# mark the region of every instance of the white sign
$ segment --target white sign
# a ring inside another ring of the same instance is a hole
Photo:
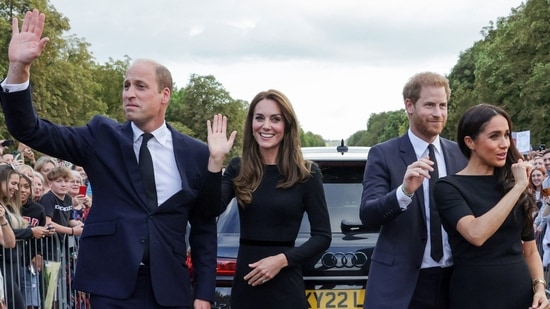
[[[527,153],[531,151],[530,136],[530,131],[523,131],[519,132],[512,132],[512,138],[514,139],[517,149],[522,153]]]

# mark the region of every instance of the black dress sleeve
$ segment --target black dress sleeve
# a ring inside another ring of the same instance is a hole
[[[443,177],[436,182],[433,192],[436,205],[442,220],[444,224],[447,224],[455,230],[459,220],[464,217],[473,214],[464,197],[465,193],[461,192],[460,188],[448,177]],[[471,192],[466,194],[472,194]]]
[[[321,173],[317,165],[313,165],[311,178],[307,182],[303,184],[304,202],[305,208],[311,227],[311,237],[304,243],[300,246],[289,250],[285,252],[289,266],[302,264],[310,258],[324,251],[330,246],[331,240],[331,231],[329,215],[324,192]]]

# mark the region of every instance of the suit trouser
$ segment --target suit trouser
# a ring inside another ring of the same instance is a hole
[[[161,306],[156,302],[152,285],[149,266],[140,266],[137,279],[136,286],[130,297],[126,299],[118,299],[92,294],[90,296],[90,302],[91,308],[118,309],[150,309],[154,308],[175,309],[189,309],[189,307],[169,307]]]
[[[452,272],[452,267],[443,268],[437,267],[432,267],[434,268],[421,269],[419,276],[409,309],[442,309],[449,308],[449,285]]]

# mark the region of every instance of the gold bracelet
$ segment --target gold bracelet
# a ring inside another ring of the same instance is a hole
[[[534,280],[533,280],[532,284],[533,292],[536,292],[536,288],[537,284],[541,283],[541,285],[542,283],[545,289],[547,285],[547,282],[543,279],[538,278]]]

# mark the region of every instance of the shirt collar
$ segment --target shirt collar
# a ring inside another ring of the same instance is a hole
[[[157,129],[150,133],[154,135],[154,137],[161,145],[165,144],[170,133],[170,132],[166,125],[166,122],[162,122],[164,123]],[[141,137],[141,135],[145,132],[140,129],[132,122],[131,121],[131,125],[133,133],[133,142],[136,143]]]
[[[430,144],[416,136],[409,128],[408,132],[408,136],[413,146],[417,158],[421,158],[427,155],[427,147]],[[436,153],[440,154],[442,153],[441,148],[441,143],[439,135],[438,135],[432,143],[434,146]]]

